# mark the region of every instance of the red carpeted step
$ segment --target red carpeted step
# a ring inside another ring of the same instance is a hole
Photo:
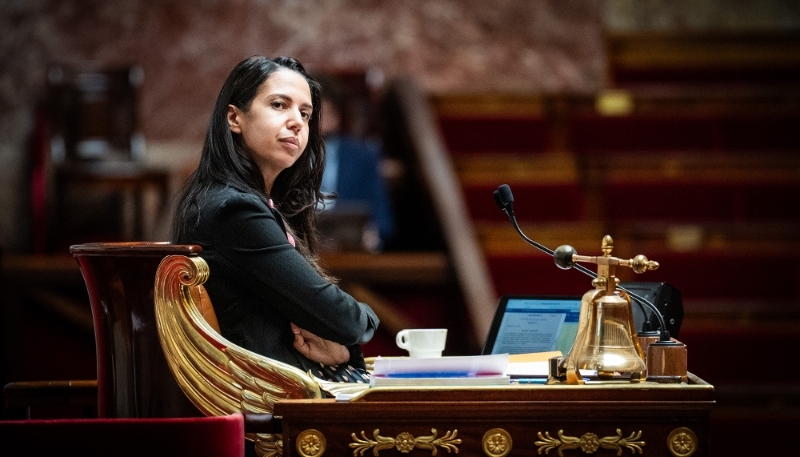
[[[683,298],[723,298],[740,299],[798,301],[800,297],[800,265],[796,260],[796,256],[792,251],[778,252],[737,252],[733,248],[717,251],[707,250],[688,252],[656,252],[644,254],[660,263],[659,269],[642,275],[642,280],[653,281],[665,281],[682,291]]]
[[[582,295],[592,288],[590,278],[576,270],[566,271],[558,268],[551,257],[539,253],[532,247],[521,245],[520,254],[491,255],[486,258],[496,290],[500,295]]]
[[[537,153],[546,151],[550,141],[550,133],[547,122],[543,118],[535,117],[503,118],[492,117],[476,118],[445,117],[439,119],[439,126],[447,147],[452,154],[457,155],[464,153],[486,152],[499,153]]]
[[[530,183],[522,184],[516,182],[513,186],[513,194],[515,198],[514,211],[519,223],[527,222],[578,221],[585,219],[585,199],[583,190],[577,184],[563,183],[546,183],[542,184]],[[508,220],[506,214],[498,208],[493,198],[493,192],[502,182],[492,185],[473,185],[463,188],[464,195],[471,218],[477,222],[500,222]]]
[[[800,205],[795,203],[800,193],[800,181],[787,183],[707,182],[677,182],[669,179],[659,182],[614,183],[606,185],[602,190],[605,212],[609,219],[617,222],[624,221],[649,220],[687,222],[697,223],[713,221],[800,221]]]
[[[794,153],[800,149],[800,115],[794,113],[781,116],[767,115],[729,118],[722,121],[722,132],[723,149],[727,150],[748,152],[755,151],[770,151]]]
[[[793,253],[748,252],[742,253],[703,250],[694,252],[642,252],[651,259],[660,263],[659,270],[647,272],[640,276],[622,268],[618,273],[620,279],[653,282],[666,282],[680,290],[684,299],[702,299],[777,300],[791,302],[800,300],[800,267],[795,260]],[[574,270],[560,270],[555,266],[553,259],[530,248],[523,246],[518,254],[487,255],[487,260],[496,289],[501,294],[571,294],[580,295],[591,289],[590,278]],[[633,256],[641,253],[633,253],[617,254]],[[597,255],[591,252],[578,253],[585,255]],[[586,265],[595,272],[597,267]]]
[[[625,152],[662,153],[666,151],[740,151],[783,152],[794,151],[800,148],[800,118],[797,114],[754,116],[732,116],[689,114],[642,114],[623,116],[577,116],[569,121],[568,129],[571,149],[578,153],[614,153]]]
[[[797,337],[800,332],[796,318],[786,319],[782,321],[732,318],[721,318],[685,319],[680,332],[680,340],[687,345],[689,370],[712,384],[745,385],[756,383],[780,384],[795,383],[800,376],[800,367],[790,362],[793,358]]]
[[[709,117],[683,117],[658,115],[635,115],[616,117],[594,115],[590,116],[581,116],[570,120],[568,129],[571,149],[578,153],[641,151],[650,153],[663,151],[686,150],[712,150],[720,148],[719,132],[720,126],[716,119]]]

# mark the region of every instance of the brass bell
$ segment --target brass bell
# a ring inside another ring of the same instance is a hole
[[[578,262],[590,262],[598,265],[598,277],[591,282],[596,288],[583,295],[576,338],[569,352],[558,364],[558,372],[565,374],[566,384],[584,384],[582,371],[595,372],[599,380],[608,380],[616,378],[628,379],[632,382],[638,382],[645,378],[646,367],[644,355],[635,331],[630,298],[627,293],[616,288],[619,281],[615,274],[615,266],[630,266],[638,273],[658,268],[658,263],[649,261],[641,255],[629,260],[612,257],[613,241],[610,236],[605,236],[602,242],[603,256],[591,257],[577,255],[570,246],[561,246],[556,254],[556,261],[563,268],[568,268],[567,264]],[[563,263],[559,263],[559,256],[569,259]]]

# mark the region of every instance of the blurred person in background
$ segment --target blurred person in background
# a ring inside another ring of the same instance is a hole
[[[326,194],[325,203],[318,208],[323,212],[354,212],[363,211],[367,213],[368,224],[365,228],[364,247],[368,250],[381,251],[391,239],[396,230],[394,216],[385,180],[380,171],[382,155],[381,145],[377,141],[358,138],[342,132],[342,120],[348,101],[340,85],[332,78],[319,78],[322,86],[321,94],[323,110],[322,123],[322,132],[326,147],[326,165],[321,187],[322,192]]]

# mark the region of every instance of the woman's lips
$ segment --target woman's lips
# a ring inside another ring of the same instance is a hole
[[[283,138],[278,141],[282,141],[281,142],[294,148],[298,148],[299,147],[299,143],[297,139],[293,138],[289,137],[291,138]]]

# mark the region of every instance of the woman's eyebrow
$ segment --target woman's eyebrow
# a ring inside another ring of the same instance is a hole
[[[294,99],[290,96],[285,94],[279,93],[272,93],[274,94],[270,94],[270,98],[278,98],[294,102]],[[299,105],[301,109],[309,109],[313,110],[313,104],[307,103],[303,103]]]

